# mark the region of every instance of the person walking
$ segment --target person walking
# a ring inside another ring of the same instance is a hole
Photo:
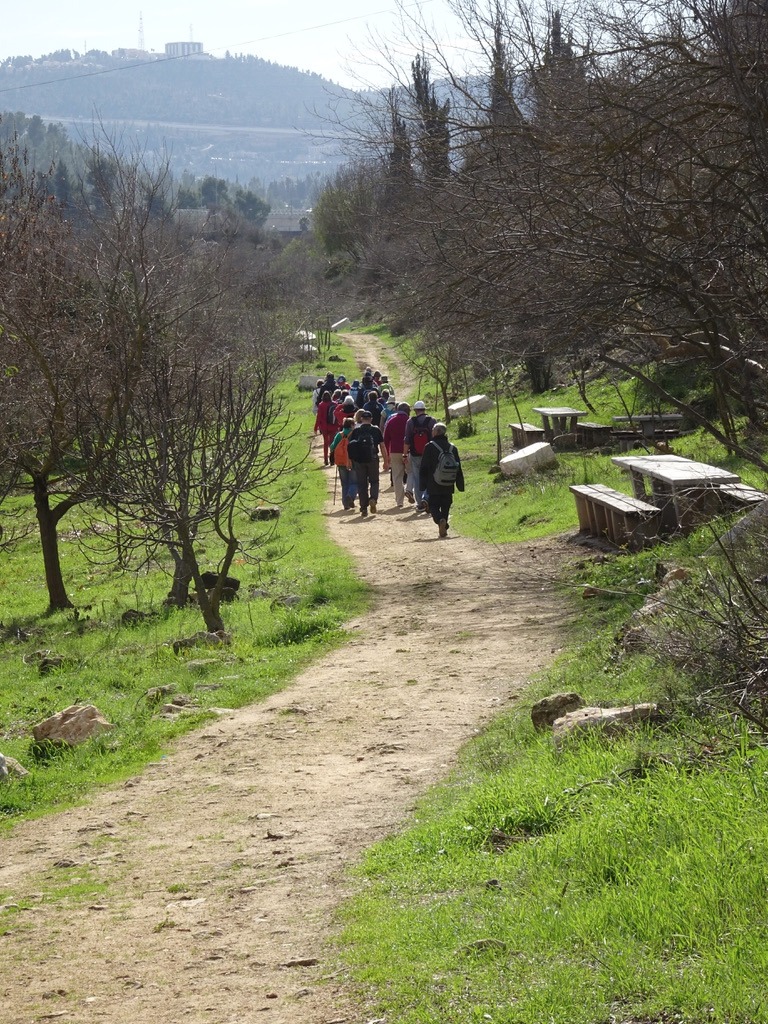
[[[420,486],[427,494],[429,511],[434,521],[438,526],[438,534],[441,539],[447,536],[449,526],[448,521],[453,498],[454,488],[464,492],[464,479],[459,454],[455,446],[449,442],[447,435],[447,426],[441,422],[435,422],[432,431],[432,439],[425,448],[420,465]]]
[[[323,438],[324,458],[324,465],[329,466],[329,447],[337,432],[337,427],[334,416],[336,405],[332,400],[331,393],[326,389],[323,393],[322,400],[318,403],[314,429],[315,433],[321,433]]]
[[[410,410],[408,403],[402,402],[388,418],[383,431],[384,443],[388,453],[390,462],[392,482],[395,492],[396,506],[401,509],[404,503],[405,481],[405,463],[403,451],[405,432],[409,420]]]
[[[426,493],[420,486],[420,469],[423,453],[432,436],[432,430],[435,424],[435,419],[426,413],[426,404],[420,400],[414,403],[413,414],[406,427],[404,439],[404,451],[407,480],[405,494],[410,503],[416,502],[418,511],[427,511],[427,500]]]
[[[381,428],[382,408],[378,391],[372,390],[368,392],[366,401],[362,408],[370,412],[372,419],[372,424],[377,427]]]
[[[312,394],[312,411],[315,416],[317,413],[317,407],[322,398],[324,389],[324,379],[317,379],[317,384]]]
[[[361,517],[366,518],[369,510],[376,514],[379,494],[379,452],[382,456],[385,471],[389,471],[389,457],[384,442],[381,430],[373,425],[370,411],[363,409],[359,411],[360,424],[353,429],[348,439],[348,454],[350,458],[358,487]]]
[[[353,418],[349,416],[343,420],[342,429],[338,432],[330,446],[332,460],[337,469],[341,486],[342,505],[345,510],[353,509],[358,491],[358,486],[353,471],[348,452],[348,443],[349,437],[355,425]]]
[[[345,419],[354,416],[356,409],[354,401],[348,394],[339,402],[335,409],[334,416],[337,430],[341,430]]]

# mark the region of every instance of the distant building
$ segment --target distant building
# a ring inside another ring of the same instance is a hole
[[[264,228],[269,231],[273,231],[285,238],[294,238],[308,233],[312,227],[312,220],[311,211],[289,213],[285,212],[270,213],[265,221]]]
[[[174,58],[193,55],[204,55],[204,48],[202,42],[185,41],[183,42],[172,42],[166,43],[164,48],[165,56]]]

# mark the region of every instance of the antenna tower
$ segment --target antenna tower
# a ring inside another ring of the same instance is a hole
[[[143,12],[140,12],[139,21],[138,47],[140,51],[145,51],[145,39],[143,21]]]

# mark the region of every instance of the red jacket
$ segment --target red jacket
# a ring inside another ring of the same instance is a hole
[[[330,401],[322,401],[318,404],[317,413],[314,430],[319,431],[325,434],[330,432],[334,437],[338,430],[335,419],[329,424],[327,421],[327,414],[329,406],[335,404]]]
[[[408,414],[404,412],[394,412],[387,420],[383,430],[384,442],[388,452],[393,453],[403,453],[405,431],[409,420]]]

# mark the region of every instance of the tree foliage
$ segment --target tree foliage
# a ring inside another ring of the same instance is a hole
[[[768,408],[766,369],[768,242],[763,198],[768,188],[766,53],[768,20],[762,10],[738,4],[680,2],[662,8],[637,0],[624,4],[566,8],[457,4],[456,10],[480,60],[476,69],[458,71],[436,43],[427,52],[422,41],[411,65],[412,86],[383,94],[371,120],[369,172],[381,181],[374,219],[387,225],[373,235],[357,221],[358,264],[390,271],[373,276],[400,321],[438,337],[461,337],[467,366],[473,364],[473,338],[493,337],[507,364],[526,363],[538,387],[547,386],[552,361],[617,367],[638,377],[662,401],[677,407],[732,449],[763,466],[759,451],[739,436],[740,417],[761,428]],[[705,382],[711,400],[702,405],[668,389],[654,367],[672,364]],[[402,178],[405,158],[410,163],[395,206],[384,203],[393,166]],[[440,153],[440,174],[429,157]]]

